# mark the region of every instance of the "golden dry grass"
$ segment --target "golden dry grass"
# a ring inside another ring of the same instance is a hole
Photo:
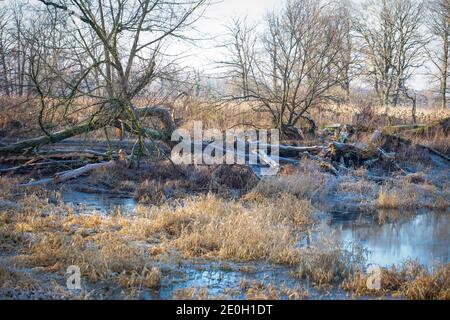
[[[352,293],[355,297],[366,296],[377,296],[381,297],[390,295],[396,297],[400,297],[412,300],[450,300],[450,265],[445,265],[440,267],[432,272],[414,262],[409,262],[399,267],[392,267],[390,270],[385,268],[381,270],[381,290],[368,289],[367,282],[368,277],[366,274],[359,272],[353,277],[343,282],[341,288]]]
[[[299,166],[290,169],[290,174],[280,176],[268,177],[260,182],[252,191],[253,193],[260,194],[268,198],[275,198],[284,193],[290,194],[300,199],[310,200],[314,199],[316,200],[321,198],[326,192],[325,188],[327,181],[327,176],[322,173],[318,164],[308,159],[304,158]]]
[[[23,290],[31,290],[36,288],[36,282],[30,277],[23,273],[18,272],[13,270],[4,263],[0,263],[0,289],[15,288],[19,288]]]
[[[242,260],[246,261],[260,259],[283,264],[295,264],[298,260],[298,250],[296,244],[298,240],[298,231],[303,229],[312,222],[312,209],[308,204],[288,194],[280,196],[278,201],[259,203],[249,202],[245,205],[238,201],[228,201],[212,195],[205,196],[184,201],[183,205],[176,206],[175,210],[169,205],[164,205],[158,208],[152,208],[149,213],[152,224],[153,231],[166,234],[175,248],[187,256],[200,257],[218,257],[223,259]]]
[[[342,245],[325,241],[321,246],[314,246],[302,249],[300,253],[300,262],[296,272],[296,276],[301,279],[307,279],[311,281],[318,287],[329,287],[350,277],[363,267],[366,258],[364,250],[358,247],[350,248],[344,248]]]
[[[379,194],[377,200],[377,207],[381,209],[411,209],[411,210],[424,208],[438,210],[447,210],[450,206],[450,191],[448,188],[440,189],[436,186],[426,183],[419,184],[408,182],[407,178],[398,183],[385,185],[380,188]]]
[[[14,256],[14,263],[19,267],[33,268],[43,272],[56,272],[62,274],[69,265],[78,265],[84,278],[93,283],[100,281],[113,281],[116,285],[129,289],[158,287],[161,279],[165,276],[153,263],[166,257],[168,252],[177,251],[187,258],[196,257],[245,261],[258,260],[265,260],[275,263],[294,265],[299,262],[298,240],[302,232],[313,222],[313,210],[308,201],[298,199],[290,194],[282,194],[277,201],[266,201],[262,203],[251,201],[230,201],[214,195],[201,196],[185,199],[177,204],[165,204],[158,207],[140,207],[138,217],[122,216],[119,211],[114,215],[107,217],[96,214],[86,215],[73,213],[69,207],[49,204],[43,190],[35,188],[22,195],[15,195],[12,181],[2,178],[4,183],[1,187],[4,191],[1,198],[16,199],[20,208],[12,211],[1,210],[0,247],[18,251]]]

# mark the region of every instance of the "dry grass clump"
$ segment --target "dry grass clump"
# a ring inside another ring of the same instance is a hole
[[[294,264],[298,261],[298,253],[297,244],[299,233],[307,224],[312,222],[312,211],[310,207],[306,207],[304,203],[289,195],[285,195],[274,201],[262,205],[258,203],[244,203],[237,201],[228,201],[212,195],[186,200],[183,205],[179,205],[174,209],[168,205],[152,209],[150,215],[154,231],[166,233],[169,241],[179,250],[187,256],[206,257],[218,257],[223,259],[244,260],[267,260],[275,263]]]
[[[211,173],[210,188],[212,190],[236,189],[238,190],[247,191],[254,187],[258,182],[257,178],[250,168],[246,166],[236,165],[228,166],[230,165],[220,165]]]
[[[260,181],[252,191],[263,195],[270,198],[278,197],[280,194],[287,193],[295,196],[300,199],[312,199],[316,200],[321,198],[325,194],[326,190],[327,176],[321,172],[316,163],[304,159],[305,161],[302,160],[302,165],[298,167],[294,174],[290,168],[292,174],[279,176],[269,177]]]
[[[154,181],[146,180],[142,182],[134,192],[134,198],[141,204],[147,204],[145,205],[153,204],[157,205],[163,203],[166,199],[166,197],[164,189],[164,185],[158,181]]]
[[[385,268],[381,269],[380,290],[373,289],[369,289],[367,285],[368,279],[368,275],[361,272],[356,273],[354,277],[343,282],[341,288],[352,293],[355,297],[362,296],[377,296],[381,297],[391,295],[396,297],[400,297],[413,300],[450,300],[450,265],[444,265],[431,272],[424,267],[414,262],[408,262],[398,268],[394,266],[390,269]]]
[[[392,184],[384,185],[380,188],[380,192],[376,201],[377,207],[381,209],[416,209],[425,208],[437,210],[447,210],[450,206],[450,191],[446,187],[442,190],[435,186],[427,183],[421,184],[412,183],[407,180],[400,181],[402,182]]]
[[[30,277],[23,273],[11,270],[6,264],[0,262],[0,289],[10,289],[15,288],[25,290],[33,290],[36,286],[36,282]]]
[[[333,187],[331,191],[337,195],[344,196],[352,196],[359,200],[363,202],[369,202],[377,198],[380,189],[379,185],[374,182],[370,181],[366,179],[365,174],[359,175],[358,174],[352,175],[346,175],[341,177],[336,180]]]
[[[136,287],[155,288],[159,287],[162,275],[160,269],[154,267],[148,270],[145,266],[141,273],[134,271],[130,275],[123,271],[118,277],[118,281],[123,287],[132,288]]]
[[[362,248],[356,247],[349,249],[331,243],[325,246],[317,247],[303,248],[300,253],[300,260],[296,275],[298,278],[305,279],[312,281],[317,287],[328,286],[338,283],[348,278],[358,271],[362,269],[367,256]]]
[[[21,210],[9,215],[1,214],[2,222],[0,233],[0,247],[13,248],[18,252],[14,257],[14,262],[21,267],[30,267],[45,272],[57,272],[64,273],[67,267],[71,265],[78,265],[84,278],[93,283],[103,280],[112,280],[121,285],[128,283],[126,287],[136,285],[154,288],[159,282],[161,275],[156,269],[146,269],[149,255],[146,247],[138,245],[132,241],[137,241],[148,235],[145,223],[131,227],[134,223],[133,219],[120,216],[116,217],[106,218],[99,215],[74,215],[66,208],[49,205],[45,199],[30,196],[19,202],[23,205]],[[42,214],[42,208],[49,212],[46,216]]]
[[[253,282],[251,285],[246,283],[241,283],[241,288],[245,289],[245,295],[247,300],[260,300],[258,301],[267,300],[280,300],[280,291],[275,285],[271,285],[267,286],[261,282]]]
[[[3,200],[9,200],[14,201],[16,196],[20,194],[20,191],[18,187],[19,180],[15,178],[10,177],[0,176],[0,198]],[[1,206],[0,209],[2,209]],[[23,194],[23,189],[22,192]]]
[[[174,300],[205,300],[209,298],[208,293],[208,289],[206,288],[184,288],[182,289],[177,289],[172,296],[173,301]]]
[[[72,236],[66,235],[62,232],[52,232],[54,233],[44,235],[28,249],[24,249],[20,255],[16,257],[16,261],[20,265],[43,268],[43,271],[51,271],[56,272],[62,270],[70,265],[76,265],[80,267],[81,272],[89,281],[94,283],[101,280],[116,279],[120,284],[124,283],[124,275],[128,275],[132,279],[136,278],[136,274],[137,270],[143,270],[145,265],[145,249],[136,248],[120,239],[118,235],[104,234],[100,234],[97,236],[89,236],[88,233],[77,232]],[[146,274],[143,275],[145,281]],[[118,277],[114,276],[119,273]]]

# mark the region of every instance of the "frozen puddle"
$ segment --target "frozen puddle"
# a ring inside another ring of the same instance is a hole
[[[348,296],[340,290],[332,290],[328,292],[323,292],[319,291],[311,284],[306,281],[296,279],[292,273],[292,269],[280,266],[274,266],[263,262],[247,263],[222,262],[206,261],[205,262],[193,263],[186,262],[178,266],[164,271],[167,275],[163,280],[157,293],[147,295],[145,299],[168,299],[172,298],[181,290],[195,288],[197,292],[205,288],[209,298],[246,299],[246,293],[247,289],[255,285],[264,284],[266,290],[270,287],[277,288],[278,299],[287,300],[293,292],[299,293],[304,292],[308,293],[308,299],[344,299]]]

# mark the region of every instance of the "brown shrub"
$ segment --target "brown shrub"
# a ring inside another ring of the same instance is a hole
[[[247,191],[254,187],[257,183],[257,178],[250,168],[246,166],[236,165],[220,165],[211,173],[210,187],[212,190],[216,190],[224,188],[242,190]]]

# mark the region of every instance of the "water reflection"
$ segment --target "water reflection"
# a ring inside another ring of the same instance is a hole
[[[332,234],[332,237],[345,243],[357,243],[362,245],[370,251],[369,262],[384,266],[398,264],[408,259],[416,259],[421,263],[427,265],[449,263],[450,227],[450,215],[447,213],[435,213],[429,212],[379,225],[373,215],[369,216],[354,214],[343,215],[339,213],[332,214],[330,218],[322,224],[322,229],[325,234]]]
[[[135,199],[128,197],[124,197],[116,196],[109,194],[88,193],[84,193],[75,191],[65,191],[61,193],[62,198],[65,203],[73,205],[76,207],[80,207],[87,211],[95,211],[102,214],[107,214],[119,207],[126,213],[135,213],[137,204]]]
[[[421,263],[427,265],[450,263],[450,213],[429,212],[419,213],[391,212],[387,216],[395,217],[394,221],[382,224],[378,223],[378,218],[382,215],[357,213],[344,213],[334,212],[322,221],[321,229],[325,235],[330,235],[334,239],[347,243],[353,243],[358,244],[369,250],[369,263],[373,263],[383,266],[387,266],[401,263],[409,259],[417,260]],[[106,215],[119,206],[125,212],[132,214],[136,212],[136,202],[133,198],[114,196],[107,194],[93,194],[71,191],[62,193],[62,197],[65,202],[77,206],[81,205],[87,211],[96,211]]]

